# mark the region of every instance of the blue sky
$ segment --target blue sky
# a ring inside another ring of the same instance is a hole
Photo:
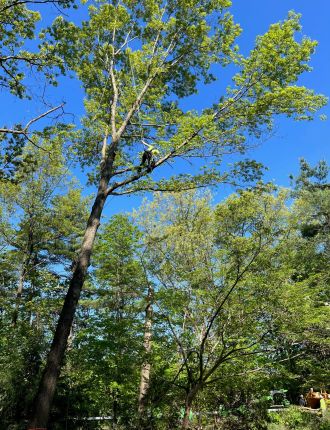
[[[246,54],[253,48],[255,37],[265,32],[270,24],[285,18],[289,10],[294,10],[302,14],[303,33],[316,40],[320,43],[311,62],[313,71],[302,76],[299,83],[313,89],[317,92],[330,96],[329,78],[330,74],[330,28],[329,24],[330,10],[330,1],[326,0],[267,0],[233,0],[232,12],[236,21],[241,25],[243,32],[238,41],[242,52]],[[290,182],[289,177],[290,173],[297,174],[299,165],[299,158],[303,157],[312,164],[321,159],[330,159],[330,148],[329,144],[330,126],[329,120],[322,122],[317,116],[313,122],[295,122],[291,120],[282,118],[278,120],[274,135],[247,155],[265,164],[269,169],[265,176],[265,180],[273,180],[277,185],[288,186]],[[83,94],[78,82],[73,80],[64,80],[56,90],[52,90],[51,96],[54,101],[67,101],[66,110],[75,114],[77,119],[83,114],[82,98]],[[231,82],[232,70],[222,70],[219,76],[219,81],[208,88],[203,88],[200,94],[192,97],[184,103],[187,109],[200,109],[217,101],[223,88]],[[35,106],[28,103],[22,103],[1,93],[1,123],[9,125],[16,121],[26,121],[35,115]],[[130,210],[139,205],[142,197],[116,197],[110,199],[106,206],[106,215],[125,210]],[[222,185],[219,190],[215,190],[215,202],[234,190]],[[56,10],[47,8],[42,25],[47,24],[53,20],[57,14]],[[81,16],[79,12],[74,11],[69,15],[74,19]],[[84,185],[85,176],[76,170],[76,172]],[[330,117],[330,110],[328,106],[321,111]],[[92,192],[93,188],[87,188],[86,193]],[[36,87],[34,92],[38,93],[41,89]]]
[[[329,24],[330,12],[330,1],[324,0],[317,0],[313,2],[306,0],[233,0],[232,12],[236,21],[241,25],[243,32],[237,41],[243,54],[247,54],[253,46],[256,36],[266,32],[270,24],[284,19],[290,9],[302,14],[302,35],[306,35],[319,42],[316,52],[313,56],[310,64],[313,68],[312,72],[303,74],[298,83],[313,89],[318,92],[330,97],[330,28]],[[265,164],[270,169],[266,175],[266,180],[274,180],[278,185],[289,186],[289,174],[299,172],[299,158],[306,158],[308,162],[315,163],[321,159],[330,159],[330,141],[329,137],[330,129],[330,108],[328,106],[318,113],[328,114],[329,120],[321,121],[318,114],[313,122],[295,122],[289,119],[283,118],[276,120],[276,126],[273,137],[268,139],[256,149],[250,151],[249,156],[255,158]],[[218,93],[210,88],[209,97],[205,97],[205,92],[200,96],[193,96],[190,102],[193,105],[207,105],[216,100]],[[222,79],[226,84],[230,82],[231,70],[223,72],[219,83],[214,85],[216,89],[221,83]]]
[[[249,0],[234,0],[232,10],[237,22],[239,22],[244,30],[241,39],[241,45],[244,50],[251,46],[256,35],[265,32],[270,23],[283,19],[289,10],[294,10],[302,14],[303,33],[320,42],[311,62],[314,71],[305,74],[300,78],[300,83],[328,96],[330,95],[330,28],[329,24],[330,12],[330,2],[326,0]],[[300,157],[306,158],[309,162],[314,163],[321,159],[330,159],[330,127],[329,120],[323,122],[317,118],[312,122],[294,122],[287,119],[279,121],[275,136],[264,144],[261,148],[252,153],[255,157],[269,167],[268,178],[274,179],[276,183],[285,186],[289,184],[288,177],[290,173],[296,173],[298,169],[298,161]],[[330,110],[328,105],[322,112],[328,115],[330,120]]]
[[[282,20],[286,17],[289,10],[293,10],[302,14],[302,33],[320,42],[311,61],[313,71],[302,76],[299,83],[327,96],[330,96],[330,29],[329,21],[330,15],[330,0],[316,0],[312,2],[308,0],[233,0],[232,12],[236,21],[240,24],[243,30],[238,42],[242,52],[246,54],[253,48],[256,36],[267,31],[270,24]],[[254,158],[267,166],[269,170],[265,173],[265,180],[272,181],[281,186],[290,186],[289,174],[298,174],[299,168],[299,158],[304,158],[312,164],[322,159],[330,160],[330,109],[327,105],[320,113],[328,115],[329,119],[322,122],[317,115],[313,122],[297,122],[284,118],[278,119],[274,135],[248,154],[249,157]],[[207,106],[216,101],[219,94],[213,88],[226,86],[229,82],[232,75],[229,71],[223,71],[219,82],[201,94],[190,98],[187,108],[193,108]],[[139,205],[141,198],[137,197],[121,198],[111,199],[107,206],[107,213],[113,213],[119,210],[128,210]],[[230,187],[221,185],[218,190],[214,190],[215,203],[234,190]]]

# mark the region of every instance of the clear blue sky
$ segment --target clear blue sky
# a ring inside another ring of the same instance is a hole
[[[314,89],[315,91],[330,96],[329,78],[330,74],[330,28],[329,24],[330,12],[330,0],[324,0],[254,0],[233,0],[232,12],[236,22],[240,23],[243,32],[238,41],[242,52],[246,54],[253,48],[255,37],[265,32],[270,24],[285,18],[289,10],[294,10],[302,14],[303,33],[317,40],[319,44],[311,63],[313,71],[302,76],[299,83]],[[277,184],[285,186],[289,185],[289,173],[297,174],[300,158],[303,157],[312,164],[321,159],[330,160],[330,147],[329,143],[330,127],[330,120],[322,121],[317,118],[312,122],[296,122],[286,119],[278,120],[274,136],[252,152],[247,155],[264,163],[269,169],[265,177],[266,180],[273,180]],[[57,101],[67,100],[66,110],[75,114],[77,119],[83,113],[82,100],[82,92],[77,81],[69,80],[64,80],[62,85],[52,92],[52,98]],[[228,71],[222,71],[218,81],[207,89],[203,89],[202,94],[191,97],[184,105],[189,109],[199,109],[216,102],[221,94],[220,90],[230,83],[232,72]],[[1,93],[2,100],[1,107],[1,123],[9,125],[16,121],[27,120],[35,115],[34,107],[27,103],[22,104]],[[106,213],[110,214],[125,210],[130,210],[141,202],[141,197],[117,197],[111,198],[107,205]],[[48,13],[44,17],[44,25],[48,24],[57,14],[56,9],[46,9]],[[228,187],[220,187],[216,195],[216,201],[233,190]],[[70,15],[71,19],[81,18],[80,12],[73,11]],[[330,119],[330,109],[328,105],[321,113],[327,114]],[[79,174],[79,178],[84,182],[84,175]],[[35,87],[35,92],[41,90]],[[87,192],[93,192],[90,187]]]

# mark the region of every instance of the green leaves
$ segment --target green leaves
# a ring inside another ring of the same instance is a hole
[[[82,82],[86,92],[86,105],[87,116],[84,120],[85,127],[101,133],[107,128],[113,115],[110,108],[111,101],[117,91],[116,114],[112,119],[118,129],[147,82],[151,78],[141,101],[135,108],[123,134],[121,148],[125,153],[124,159],[132,161],[130,149],[137,140],[135,136],[137,128],[135,125],[142,121],[160,124],[164,121],[176,125],[181,114],[175,103],[169,103],[168,98],[176,95],[180,97],[195,93],[198,80],[203,78],[208,81],[213,78],[209,73],[209,68],[212,63],[227,63],[230,56],[234,55],[231,46],[239,31],[232,18],[225,10],[229,2],[212,2],[206,5],[195,2],[188,7],[185,2],[177,4],[147,1],[140,3],[101,4],[89,8],[90,20],[85,22],[79,27],[59,17],[48,31],[50,40],[44,44],[45,49],[61,56],[69,69],[73,69]],[[166,128],[157,130],[155,138],[168,135]],[[168,149],[170,144],[164,140],[156,145]],[[146,139],[149,133],[146,128],[142,136]],[[150,137],[155,131],[151,126]],[[195,114],[194,121],[199,121]]]
[[[156,308],[156,326],[160,332],[165,324],[165,339],[160,338],[163,354],[173,358],[161,370],[171,381],[175,376],[177,384],[171,388],[174,403],[181,394],[179,389],[188,391],[203,381],[203,392],[195,403],[209,411],[215,391],[219,390],[218,401],[222,403],[227,392],[229,397],[226,402],[230,403],[233,393],[240,393],[243,384],[248,383],[250,400],[251,394],[251,384],[256,383],[261,391],[267,386],[271,389],[280,381],[287,388],[291,382],[298,390],[300,374],[291,368],[297,357],[310,354],[313,349],[327,351],[328,337],[323,325],[329,316],[327,307],[320,303],[318,296],[323,284],[314,267],[310,267],[308,280],[293,280],[292,275],[298,266],[303,266],[310,260],[311,254],[304,260],[298,232],[293,228],[291,208],[287,207],[288,191],[280,190],[275,196],[273,187],[261,186],[249,191],[243,191],[228,198],[213,209],[210,205],[210,196],[191,193],[175,194],[164,197],[155,194],[153,202],[144,205],[137,215],[138,222],[143,229],[146,246],[145,256],[152,279],[156,279],[155,298]],[[305,376],[308,365],[303,358],[298,358],[302,371]],[[232,420],[236,416],[233,408],[230,415]],[[153,363],[157,369],[160,358]],[[260,399],[260,391],[255,395]],[[313,361],[318,366],[316,357]]]
[[[241,98],[240,109],[244,111],[249,122],[248,130],[255,134],[262,123],[270,127],[272,126],[272,115],[284,114],[295,119],[311,119],[316,111],[326,103],[326,98],[319,95],[308,89],[294,85],[300,75],[305,71],[310,71],[308,63],[317,43],[304,36],[299,43],[296,39],[296,33],[301,30],[298,15],[291,12],[286,20],[281,23],[271,25],[267,33],[257,38],[255,47],[251,52],[250,56],[242,60],[242,71],[233,78],[239,88],[245,88],[245,96]],[[233,89],[232,93],[237,95],[237,90]]]
[[[262,88],[274,89],[294,83],[302,72],[310,70],[308,63],[317,43],[304,36],[300,42],[295,40],[296,33],[302,30],[299,21],[300,15],[290,12],[286,21],[271,25],[267,33],[257,38],[256,42],[256,46],[251,52],[250,56],[242,62],[243,66],[243,71],[234,78],[238,85],[242,85],[245,79],[253,79],[253,77],[260,77],[260,81],[256,87],[260,92]]]
[[[148,191],[186,191],[161,198],[159,194],[136,215],[138,228],[128,216],[117,215],[105,226],[97,243],[91,272],[73,332],[58,405],[62,409],[67,392],[74,391],[77,414],[107,412],[132,428],[137,425],[132,418],[141,366],[147,354],[143,353],[143,321],[146,305],[154,294],[153,346],[150,358],[152,380],[148,400],[154,407],[155,426],[177,427],[176,409],[187,393],[204,389],[210,399],[212,392],[206,387],[231,376],[238,388],[244,372],[266,367],[271,375],[290,372],[276,363],[293,353],[310,348],[327,348],[322,320],[328,318],[325,268],[328,255],[328,198],[324,164],[315,170],[304,164],[299,183],[299,198],[292,209],[286,207],[287,192],[262,183],[232,196],[215,207],[211,205],[211,195],[194,193],[192,189],[229,183],[239,188],[242,183],[254,184],[261,179],[263,167],[254,160],[240,159],[235,164],[223,167],[226,155],[243,154],[255,140],[272,130],[276,115],[285,115],[296,120],[310,120],[327,99],[298,84],[300,75],[310,70],[309,62],[316,46],[316,42],[300,35],[299,15],[291,12],[284,21],[273,24],[265,34],[257,37],[255,46],[247,57],[241,56],[235,41],[241,30],[230,13],[228,0],[179,0],[107,1],[97,0],[82,10],[85,20],[72,22],[61,16],[39,35],[41,45],[35,53],[27,50],[22,38],[33,40],[40,15],[28,9],[25,4],[4,6],[0,11],[0,85],[21,98],[28,95],[24,83],[26,68],[32,67],[53,85],[61,74],[75,75],[85,91],[85,111],[79,131],[62,123],[37,131],[27,129],[44,115],[12,130],[2,129],[5,148],[0,157],[2,163],[1,178],[14,180],[0,183],[2,203],[0,225],[2,283],[8,290],[1,304],[8,320],[23,328],[34,325],[44,341],[50,337],[68,275],[79,249],[79,241],[86,217],[86,201],[75,184],[66,181],[60,193],[52,194],[66,172],[65,162],[68,155],[88,168],[90,183],[101,181],[95,209],[101,196],[116,195]],[[198,91],[202,93],[215,78],[211,71],[232,64],[237,72],[224,95],[218,94],[218,102],[204,109],[184,109],[186,99]],[[188,161],[190,170],[176,168],[171,175],[153,177],[153,171],[168,164],[175,168],[177,159]],[[150,145],[156,149],[150,168],[141,165],[141,155]],[[249,409],[240,404],[227,406],[239,415],[247,415]],[[40,360],[40,351],[27,343],[27,348]],[[18,359],[19,375],[27,371]],[[18,220],[10,221],[16,207]]]
[[[24,80],[29,70],[34,69],[45,76],[47,81],[52,84],[56,84],[54,77],[53,65],[58,64],[57,59],[53,56],[49,55],[43,49],[37,50],[30,50],[24,49],[27,41],[36,39],[36,27],[41,18],[41,13],[28,8],[25,2],[13,2],[2,0],[0,9],[0,87],[7,89],[14,95],[20,98],[31,98],[31,94],[27,89]],[[70,0],[52,0],[50,1],[42,1],[36,3],[52,3],[57,4],[62,7],[68,7],[74,2]],[[32,1],[27,3],[34,3]]]
[[[248,137],[259,138],[273,129],[275,115],[285,115],[296,120],[311,120],[318,109],[326,104],[326,99],[309,89],[297,84],[299,76],[310,69],[308,63],[317,43],[307,38],[298,36],[301,29],[298,13],[290,12],[286,20],[272,25],[265,34],[257,37],[255,46],[246,58],[239,54],[235,41],[240,31],[228,9],[232,3],[225,1],[199,2],[194,0],[175,2],[154,1],[107,3],[100,1],[89,7],[89,19],[78,25],[59,17],[44,34],[43,50],[61,59],[60,66],[75,73],[85,89],[85,116],[82,120],[83,130],[72,144],[82,166],[96,166],[90,174],[91,181],[97,181],[99,174],[97,164],[111,146],[116,145],[115,169],[109,185],[109,193],[123,194],[148,190],[200,187],[225,181],[229,178],[234,183],[234,172],[217,172],[226,154],[246,152],[250,145]],[[214,80],[211,70],[214,65],[224,66],[234,64],[241,70],[233,76],[234,86],[228,87],[225,95],[219,94],[219,102],[199,113],[198,108],[188,111],[182,109],[180,99],[188,97],[196,92],[199,84],[200,91],[204,90],[200,83],[208,84]],[[189,178],[176,172],[168,182],[166,178],[158,184],[151,178],[152,171],[180,157],[205,158],[208,162],[207,168]],[[138,168],[144,147],[143,142],[154,145],[159,152],[152,170]],[[102,150],[104,136],[109,137]]]
[[[9,2],[2,2],[0,9],[0,15],[1,19],[0,26],[0,87],[8,88],[10,92],[21,98],[25,96],[25,88],[22,82],[24,75],[21,69],[20,65],[26,63],[33,63],[34,59],[33,55],[19,50],[24,44],[26,39],[33,39],[36,24],[41,18],[38,12],[30,10],[24,5],[15,5],[12,7],[7,7]]]

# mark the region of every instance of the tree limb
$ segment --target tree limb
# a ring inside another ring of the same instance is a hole
[[[0,133],[5,133],[19,135],[26,135],[28,132],[31,125],[36,122],[48,115],[59,109],[62,109],[65,103],[62,103],[62,104],[55,107],[30,120],[25,126],[24,128],[20,129],[14,129],[0,128]]]

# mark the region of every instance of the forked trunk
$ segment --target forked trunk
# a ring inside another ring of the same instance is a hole
[[[46,364],[40,383],[38,391],[34,400],[32,417],[29,423],[29,429],[41,428],[45,428],[47,424],[59,374],[74,316],[77,305],[90,262],[91,253],[102,213],[107,196],[107,188],[110,178],[110,174],[115,154],[113,151],[112,157],[109,157],[107,165],[107,173],[101,177],[97,195],[92,208],[87,224],[80,253],[73,272],[69,287],[60,315]]]

